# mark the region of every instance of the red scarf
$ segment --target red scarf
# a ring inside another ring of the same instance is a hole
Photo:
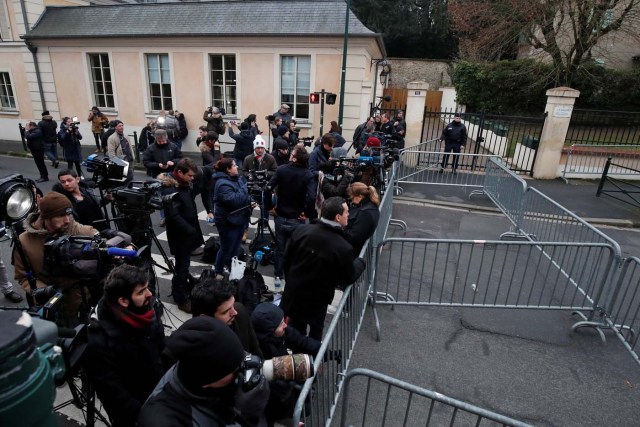
[[[130,326],[135,329],[143,330],[149,328],[155,319],[155,311],[151,308],[143,314],[137,314],[132,312],[119,304],[116,304],[111,306],[112,311],[116,319]]]

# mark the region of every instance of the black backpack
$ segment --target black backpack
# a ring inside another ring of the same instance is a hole
[[[237,281],[237,288],[236,301],[241,302],[247,309],[250,315],[257,305],[264,301],[269,299],[270,293],[262,275],[258,272],[247,266],[244,277]]]
[[[215,263],[217,253],[220,248],[220,244],[217,240],[215,236],[210,236],[207,240],[204,245],[204,251],[201,257],[201,262],[209,264]]]

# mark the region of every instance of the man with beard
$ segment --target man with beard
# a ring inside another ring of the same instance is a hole
[[[252,326],[249,313],[243,304],[235,301],[236,286],[225,279],[221,279],[210,277],[203,282],[196,285],[191,293],[191,305],[193,317],[202,316],[212,316],[229,326],[237,335],[245,351],[262,357],[262,353],[255,333]]]
[[[114,120],[113,122],[115,130],[112,135],[108,137],[106,154],[111,158],[117,157],[129,163],[128,175],[125,184],[133,180],[133,167],[132,162],[134,161],[133,152],[129,139],[124,135],[124,125],[122,121],[118,120]]]
[[[88,299],[88,291],[72,278],[66,278],[50,277],[44,270],[44,246],[46,241],[66,236],[93,236],[99,232],[91,226],[79,224],[74,221],[72,205],[68,198],[57,192],[52,191],[42,198],[39,205],[39,212],[31,213],[24,221],[24,232],[19,235],[19,244],[14,248],[13,261],[15,268],[15,278],[25,291],[32,306],[31,291],[31,283],[38,288],[43,288],[54,283],[63,294],[63,308],[60,322],[61,326],[74,327],[81,322],[78,316],[80,308],[84,300]]]
[[[142,408],[138,420],[138,427],[173,427],[247,425],[255,425],[255,420],[261,416],[269,396],[267,381],[262,377],[257,386],[249,391],[245,391],[236,385],[236,378],[245,358],[245,352],[238,338],[225,324],[210,316],[199,316],[188,320],[175,331],[167,341],[166,349],[177,361],[160,381]]]
[[[84,360],[89,377],[95,387],[98,397],[103,404],[113,426],[135,426],[140,409],[164,373],[161,354],[164,349],[164,333],[160,318],[160,313],[154,309],[154,299],[150,291],[147,273],[142,269],[134,266],[122,265],[113,269],[105,280],[104,295],[97,305],[97,316],[93,318],[89,328],[87,349]]]
[[[148,175],[155,178],[162,172],[171,171],[179,159],[183,157],[182,152],[174,142],[170,142],[168,138],[167,131],[163,129],[157,129],[154,133],[155,143],[151,144],[145,151],[143,155],[143,163],[146,169]]]
[[[175,271],[172,281],[172,295],[179,309],[190,314],[191,310],[188,294],[187,285],[191,254],[204,243],[195,198],[199,189],[193,187],[192,182],[197,174],[197,166],[190,158],[184,158],[179,160],[172,172],[160,174],[157,178],[162,182],[164,195],[173,195],[163,206],[165,214],[168,241],[170,252],[175,256]]]

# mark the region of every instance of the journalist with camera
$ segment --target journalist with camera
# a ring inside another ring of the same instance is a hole
[[[79,315],[82,304],[90,297],[89,291],[76,276],[58,277],[48,272],[56,267],[45,264],[45,242],[65,236],[95,236],[98,232],[95,228],[74,222],[72,205],[68,198],[58,192],[50,192],[41,199],[38,212],[31,213],[24,221],[24,231],[19,235],[17,244],[13,253],[13,261],[15,268],[15,278],[27,294],[31,306],[35,304],[31,292],[37,288],[45,288],[51,284],[63,294],[63,305],[58,323],[62,326],[74,327],[81,322]]]
[[[102,152],[101,141],[101,136],[104,130],[108,128],[109,120],[99,109],[97,106],[93,106],[89,113],[88,120],[91,124],[91,129],[94,136],[96,147],[96,153]]]
[[[233,157],[235,160],[238,167],[243,168],[244,164],[244,159],[253,153],[253,141],[258,136],[255,132],[255,128],[251,128],[248,122],[241,122],[239,130],[235,122],[235,121],[231,121],[228,130],[228,134],[235,142],[233,153]]]
[[[138,427],[157,427],[246,425],[258,425],[269,397],[268,383],[264,376],[259,373],[253,374],[252,365],[260,366],[259,359],[255,363],[251,355],[247,356],[238,338],[227,325],[210,316],[199,316],[188,320],[177,329],[167,340],[166,349],[177,361],[159,382],[142,408],[138,420]],[[251,373],[246,381],[245,372]]]
[[[121,426],[135,426],[140,409],[165,371],[161,357],[165,341],[164,332],[159,313],[152,294],[149,289],[149,281],[146,271],[136,266],[123,265],[113,269],[105,279],[104,293],[97,306],[96,314],[91,320],[88,332],[88,345],[84,360],[88,375],[114,427]]]
[[[211,106],[204,111],[203,118],[207,124],[207,131],[213,131],[222,136],[225,132],[225,125],[224,121],[223,116],[226,112],[223,108],[219,108]]]
[[[243,162],[242,173],[246,177],[253,196],[257,196],[266,191],[268,194],[264,195],[265,207],[269,210],[271,206],[271,194],[266,187],[266,185],[276,171],[277,167],[276,161],[274,157],[266,151],[266,144],[262,136],[257,135],[253,142],[254,152],[246,157]],[[262,203],[258,199],[257,203]]]
[[[80,141],[82,137],[78,127],[79,123],[76,117],[64,117],[60,126],[60,130],[58,133],[58,140],[62,147],[63,148],[64,156],[68,164],[68,169],[72,169],[75,167],[78,176],[82,176],[82,170],[80,164],[82,160],[82,154]]]

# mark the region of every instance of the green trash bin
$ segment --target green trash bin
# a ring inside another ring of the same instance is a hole
[[[64,376],[64,362],[60,348],[50,343],[38,347],[30,316],[22,311],[0,311],[0,427],[45,427],[58,425],[52,409],[56,393],[55,380]]]

